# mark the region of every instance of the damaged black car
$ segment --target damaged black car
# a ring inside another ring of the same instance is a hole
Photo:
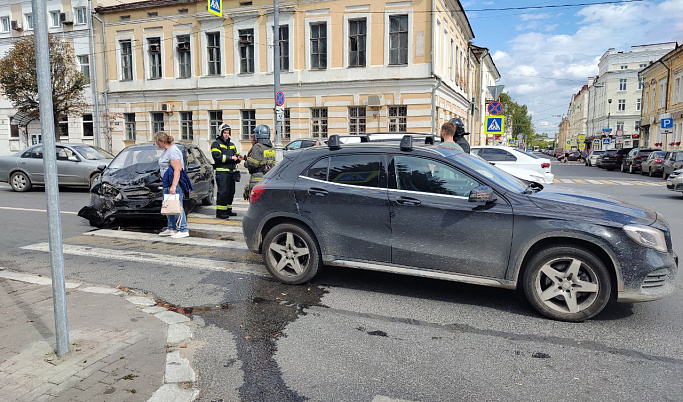
[[[92,226],[103,227],[110,226],[113,222],[123,220],[136,220],[139,224],[141,219],[151,221],[165,219],[160,213],[163,194],[163,189],[158,160],[164,151],[152,143],[129,146],[121,151],[108,166],[102,165],[97,168],[103,172],[93,184],[90,191],[91,197],[90,205],[81,209],[78,215],[88,220]],[[182,151],[184,159],[184,169],[192,182],[194,189],[183,203],[187,213],[197,204],[210,205],[214,204],[214,170],[209,160],[197,146],[189,143],[177,142],[176,146]]]

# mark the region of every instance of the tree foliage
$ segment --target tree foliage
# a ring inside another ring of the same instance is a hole
[[[524,141],[528,144],[532,144],[535,140],[536,134],[532,122],[532,118],[528,113],[527,106],[518,104],[507,93],[502,93],[499,99],[503,106],[503,114],[506,115],[506,124],[512,128],[512,134],[515,139],[520,134],[524,135]]]
[[[0,86],[4,94],[12,103],[17,110],[35,119],[39,118],[39,101],[34,41],[32,36],[28,36],[17,41],[0,61]],[[87,106],[83,96],[83,90],[87,82],[86,77],[77,69],[73,47],[68,43],[53,35],[48,36],[53,109],[53,123],[56,127],[60,117],[83,112]]]

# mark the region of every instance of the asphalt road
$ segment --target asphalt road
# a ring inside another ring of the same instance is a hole
[[[199,344],[194,361],[199,377],[202,401],[386,401],[503,400],[510,401],[619,400],[683,400],[683,344],[678,336],[683,330],[681,291],[663,300],[647,303],[608,306],[598,318],[579,324],[556,322],[541,317],[529,306],[521,292],[349,269],[325,268],[309,286],[287,286],[271,280],[257,257],[233,245],[243,242],[236,225],[208,226],[198,223],[191,239],[207,242],[202,246],[161,241],[135,228],[94,236],[82,234],[93,229],[75,214],[89,199],[85,190],[65,190],[60,193],[67,278],[144,290],[159,299],[188,309],[199,326],[196,336]],[[49,258],[39,245],[47,241],[45,194],[40,189],[27,193],[14,193],[4,183],[0,185],[1,267],[19,271],[49,274]],[[683,256],[683,216],[679,213],[683,195],[667,191],[661,179],[600,170],[579,165],[552,164],[560,186],[604,194],[660,211],[671,223],[675,251]],[[214,211],[201,207],[194,218],[199,223]],[[607,180],[609,184],[594,184],[586,180]]]

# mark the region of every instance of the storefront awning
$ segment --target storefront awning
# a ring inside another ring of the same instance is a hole
[[[15,125],[24,126],[28,125],[31,121],[36,120],[35,118],[26,114],[22,112],[17,112],[11,119],[10,121],[11,125]]]

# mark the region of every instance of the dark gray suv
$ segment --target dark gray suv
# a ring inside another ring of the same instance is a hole
[[[299,284],[311,280],[323,264],[396,273],[514,289],[523,288],[530,303],[542,314],[550,318],[569,321],[581,321],[597,315],[611,298],[624,302],[656,300],[672,292],[678,260],[672,250],[669,227],[659,214],[614,200],[546,188],[537,183],[525,183],[485,162],[442,145],[414,146],[408,136],[400,144],[368,143],[341,145],[333,135],[326,146],[285,153],[284,159],[252,190],[250,207],[243,220],[243,231],[250,250],[262,254],[269,273],[284,283]]]

